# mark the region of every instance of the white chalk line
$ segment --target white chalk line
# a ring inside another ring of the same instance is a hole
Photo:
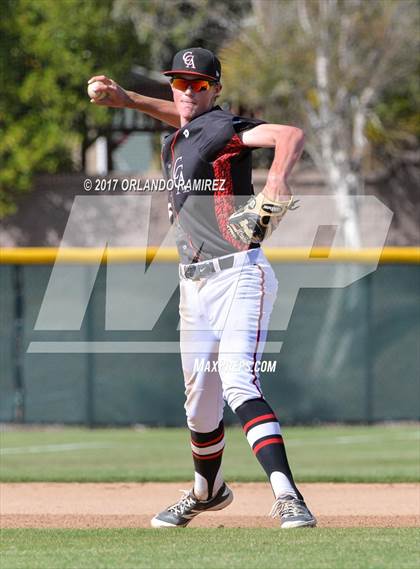
[[[67,452],[77,450],[106,449],[127,447],[134,448],[144,448],[146,444],[134,444],[106,442],[101,443],[97,442],[87,443],[72,443],[54,444],[19,447],[7,447],[0,449],[0,455],[27,454],[35,454],[61,452]],[[393,441],[420,440],[420,431],[413,433],[408,433],[404,435],[399,435],[398,437],[386,436],[377,437],[369,435],[345,435],[322,439],[307,439],[303,440],[287,439],[287,446],[302,446],[321,445],[325,446],[335,444],[342,445],[356,443],[365,443]]]
[[[106,442],[102,443],[71,443],[55,444],[20,447],[7,447],[0,449],[0,455],[17,454],[32,454],[61,452],[65,452],[77,450],[104,449],[114,448],[122,446],[116,443]]]

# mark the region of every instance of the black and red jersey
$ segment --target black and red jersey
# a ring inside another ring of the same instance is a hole
[[[189,264],[245,250],[250,247],[231,237],[226,227],[229,216],[253,194],[252,180],[252,148],[245,146],[237,134],[265,122],[260,120],[235,116],[219,107],[214,108],[196,117],[178,130],[165,138],[162,149],[162,165],[167,182],[170,216],[171,220],[176,226],[176,237],[181,263]]]

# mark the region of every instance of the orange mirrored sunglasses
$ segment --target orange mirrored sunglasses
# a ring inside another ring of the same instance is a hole
[[[196,93],[209,90],[210,88],[215,82],[207,80],[197,79],[172,78],[170,81],[173,87],[178,90],[185,92],[190,85],[192,90]]]

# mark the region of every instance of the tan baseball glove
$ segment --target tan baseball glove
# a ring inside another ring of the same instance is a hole
[[[251,196],[249,200],[229,217],[227,228],[233,238],[247,244],[258,243],[269,237],[276,228],[286,213],[288,209],[295,209],[298,207],[291,197],[284,201],[274,201],[267,198],[262,192],[255,196]]]

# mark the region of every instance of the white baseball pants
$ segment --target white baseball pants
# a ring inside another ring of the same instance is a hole
[[[270,317],[277,292],[278,283],[273,270],[261,249],[234,254],[234,266],[196,281],[182,278],[180,284],[180,335],[182,363],[185,383],[186,400],[185,405],[188,427],[197,432],[211,432],[217,428],[223,416],[224,400],[234,410],[247,400],[262,397],[258,367],[264,348]]]

